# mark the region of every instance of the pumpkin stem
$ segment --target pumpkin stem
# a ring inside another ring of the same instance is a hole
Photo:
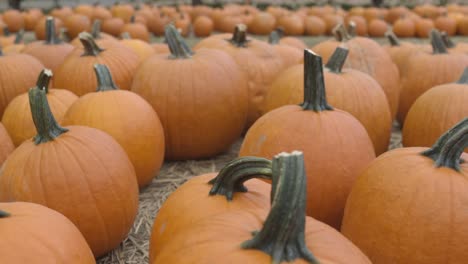
[[[264,158],[254,157],[241,157],[233,160],[223,167],[216,177],[208,183],[213,185],[208,195],[221,195],[226,196],[227,200],[231,201],[235,192],[247,192],[247,189],[244,185],[245,182],[253,178],[271,179],[272,169],[270,160]]]
[[[460,78],[456,83],[461,84],[463,84],[468,85],[468,67],[466,67]]]
[[[97,79],[98,85],[97,92],[101,92],[115,90],[119,90],[119,88],[114,82],[111,74],[110,71],[106,65],[102,64],[96,64],[94,65],[94,69]]]
[[[340,23],[333,28],[332,33],[337,41],[341,42],[345,42],[351,39],[351,38],[348,33],[346,28],[345,27],[342,23]]]
[[[19,44],[23,42],[24,34],[25,33],[24,29],[22,29],[18,32],[17,32],[14,42],[14,44]]]
[[[329,69],[330,71],[338,74],[342,72],[342,68],[347,58],[349,51],[347,48],[343,47],[337,47],[332,55],[329,60],[325,67]]]
[[[48,69],[43,69],[40,73],[36,83],[36,87],[39,89],[44,90],[46,93],[47,95],[48,91],[49,83],[53,75],[52,71]]]
[[[243,24],[239,24],[235,26],[235,29],[233,34],[232,39],[229,40],[231,43],[237,47],[246,47],[248,42],[251,41],[247,39],[247,26]]]
[[[399,46],[401,45],[400,41],[397,36],[396,36],[392,30],[387,30],[389,31],[385,32],[385,36],[386,36],[391,46]]]
[[[130,18],[130,23],[134,24],[135,22],[135,18],[136,20],[135,15],[132,15]]]
[[[451,168],[457,171],[460,171],[461,156],[467,146],[468,148],[468,118],[465,118],[460,122],[453,127],[440,137],[437,141],[430,149],[423,152],[421,154],[430,158],[434,160],[436,167],[446,167]]]
[[[165,38],[167,41],[171,54],[169,57],[171,59],[183,59],[190,58],[194,53],[186,43],[179,32],[173,24],[172,23],[165,26]]]
[[[430,33],[431,43],[433,50],[433,54],[447,54],[448,52],[441,35],[439,31],[435,29],[432,29]]]
[[[457,45],[452,41],[452,38],[451,40],[446,32],[442,32],[441,35],[443,41],[445,46],[448,48],[453,48]]]
[[[124,32],[121,34],[121,38],[124,39],[131,39],[131,37],[129,33],[128,32]]]
[[[322,61],[321,57],[310,50],[306,49],[304,52],[304,101],[300,106],[305,110],[311,110],[317,112],[328,110],[334,110],[328,103],[326,99],[326,91],[324,81]]]
[[[347,31],[348,36],[352,37],[351,38],[356,36],[356,23],[354,21],[350,21],[348,26]]]
[[[0,210],[0,218],[5,218],[10,216],[10,214],[9,213],[2,210]]]
[[[240,246],[245,249],[257,249],[266,253],[272,257],[272,263],[280,263],[293,261],[300,258],[312,263],[318,263],[318,261],[308,249],[305,242],[305,227],[306,217],[305,213],[306,201],[306,178],[304,166],[304,161],[302,152],[295,151],[290,154],[282,153],[274,157],[273,162],[274,166],[273,175],[273,183],[274,195],[270,212],[267,217],[261,230],[254,233],[254,237],[250,240],[243,242]]]
[[[45,35],[46,33],[45,43],[51,45],[60,43],[60,41],[56,36],[55,20],[53,17],[49,16],[46,19],[46,24]]]
[[[28,93],[29,97],[29,101],[33,120],[38,133],[33,140],[36,145],[50,141],[51,141],[58,137],[62,134],[68,131],[68,129],[62,127],[58,124],[53,115],[49,106],[45,90],[39,87],[35,87],[30,89]],[[44,80],[50,79],[52,76],[52,72],[49,70],[44,70],[39,77],[39,79]],[[42,84],[40,80],[37,82]]]
[[[6,25],[3,29],[3,32],[4,36],[10,36],[11,33],[10,32],[7,26]]]
[[[81,56],[98,56],[102,51],[103,53],[104,49],[100,48],[95,41],[93,37],[90,33],[86,32],[81,32],[78,36],[84,48],[84,52]]]
[[[1,46],[0,47],[0,56],[1,56],[5,55],[3,54],[3,50]]]
[[[101,20],[98,19],[93,22],[93,23],[91,31],[91,35],[92,35],[94,39],[100,39],[101,37]]]
[[[274,30],[270,33],[269,38],[268,40],[269,44],[275,45],[279,44],[281,38],[281,34],[277,31],[279,30],[278,29]]]

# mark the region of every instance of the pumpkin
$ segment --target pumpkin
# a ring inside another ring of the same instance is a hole
[[[411,18],[407,17],[403,17],[398,19],[394,22],[392,29],[396,36],[401,37],[414,37],[416,33],[416,28],[415,24]]]
[[[136,216],[138,205],[138,187],[134,169],[124,150],[111,136],[97,129],[79,126],[62,127],[55,121],[47,101],[46,92],[36,87],[29,91],[30,106],[34,123],[38,132],[34,139],[23,142],[8,158],[3,165],[0,175],[0,201],[21,201],[42,204],[61,213],[73,222],[84,236],[95,256],[99,257],[117,246],[125,238],[131,227]],[[49,79],[51,75],[45,74]]]
[[[101,21],[99,20],[95,20],[92,25],[90,32],[92,36],[97,43],[101,44],[105,42],[113,43],[117,44],[118,40],[111,35],[106,33],[102,33],[101,30]],[[82,47],[82,45],[79,36],[77,37],[71,41],[71,44],[75,47]]]
[[[31,139],[37,133],[31,114],[31,110],[29,104],[29,98],[27,93],[24,93],[14,98],[8,105],[5,110],[2,118],[2,122],[12,139],[15,146],[18,146],[27,139]],[[62,121],[66,111],[79,98],[74,94],[68,90],[60,89],[49,89],[49,83],[52,72],[49,70],[42,70],[37,80],[35,87],[38,89],[43,89],[46,93],[50,108],[58,122]]]
[[[390,8],[386,17],[385,16],[385,20],[389,23],[393,24],[400,19],[408,14],[410,11],[407,7],[403,6],[397,6]]]
[[[130,22],[124,25],[121,29],[120,33],[127,32],[128,32],[131,37],[134,38],[142,40],[148,43],[150,39],[150,35],[148,30],[145,25],[138,23],[135,22],[135,16],[132,16]]]
[[[80,96],[94,91],[97,86],[97,82],[94,76],[93,65],[97,63],[106,64],[114,76],[117,85],[122,89],[129,90],[135,72],[139,63],[139,58],[134,52],[122,45],[108,44],[102,48],[97,44],[89,33],[83,31],[79,37],[84,48],[78,48],[73,51],[57,69],[55,73],[54,84],[55,87],[65,88]]]
[[[4,33],[3,36],[0,36],[0,47],[5,47],[14,44],[14,43],[16,36],[13,34],[11,34],[7,27],[4,27],[3,30]]]
[[[384,46],[384,47],[391,57],[393,61],[397,66],[399,70],[401,78],[406,69],[407,62],[411,55],[419,50],[421,47],[410,42],[401,42],[393,31],[389,30],[385,34],[390,44],[389,46]]]
[[[122,34],[122,40],[120,40],[120,43],[124,45],[126,47],[130,49],[136,54],[138,55],[140,63],[147,59],[148,58],[155,53],[156,53],[155,49],[148,43],[139,39],[132,39],[128,33],[129,32],[125,32],[123,33]]]
[[[273,181],[271,210],[266,209],[252,211],[244,210],[230,211],[208,217],[174,233],[172,238],[165,244],[161,253],[150,264],[175,263],[218,263],[221,259],[225,263],[255,263],[259,264],[280,263],[334,263],[339,264],[350,263],[361,264],[370,262],[366,256],[356,247],[331,227],[305,215],[306,199],[306,177],[304,171],[304,159],[302,153],[297,152],[290,154],[280,154],[273,162]],[[184,254],[179,254],[183,250]]]
[[[456,34],[457,28],[457,22],[455,19],[448,16],[446,15],[442,15],[444,16],[439,16],[438,18],[434,20],[434,25],[437,30],[445,32],[450,36],[452,36]]]
[[[463,71],[468,65],[468,56],[457,53],[449,54],[438,31],[434,30],[431,33],[431,41],[433,49],[432,53],[421,51],[412,55],[410,60],[407,60],[407,64],[406,71],[402,72],[402,89],[397,117],[400,124],[404,123],[406,115],[415,100],[427,90],[437,85],[452,82],[458,79]]]
[[[12,32],[17,32],[24,28],[24,19],[22,15],[18,10],[10,9],[3,12],[2,17],[3,22],[7,25],[9,31]]]
[[[73,51],[74,47],[69,44],[64,42],[57,38],[55,30],[56,30],[55,19],[49,16],[45,22],[46,26],[46,32],[45,41],[36,41],[26,45],[23,51],[23,53],[30,55],[38,59],[45,67],[54,71],[62,64],[68,54],[69,54]]]
[[[206,16],[198,16],[195,20],[193,24],[193,31],[196,37],[205,37],[209,36],[213,32],[214,26],[212,19]]]
[[[307,16],[304,23],[305,29],[305,34],[311,36],[313,36],[324,35],[326,31],[326,25],[324,21],[320,17],[316,16]]]
[[[23,39],[24,39],[24,30],[19,30],[21,31],[18,31],[12,43],[8,45],[6,45],[0,44],[4,46],[3,51],[6,54],[10,54],[15,53],[17,54],[22,52],[25,46]],[[1,43],[1,39],[0,41]]]
[[[245,77],[233,59],[225,53],[218,50],[200,49],[193,53],[173,25],[167,25],[166,30],[166,37],[171,53],[152,56],[141,65],[135,75],[131,89],[148,101],[161,119],[165,134],[166,158],[171,159],[195,159],[213,156],[228,149],[231,144],[239,138],[244,127],[247,113],[247,85]],[[218,124],[215,130],[213,124]]]
[[[123,90],[119,90],[113,81],[108,68],[104,65],[98,64],[94,66],[98,82],[98,86],[96,92],[86,94],[76,101],[67,111],[63,123],[65,125],[75,125],[93,127],[101,130],[112,136],[123,148],[126,152],[135,169],[140,188],[148,185],[160,169],[164,158],[164,131],[157,115],[151,106],[144,99],[132,92]]]
[[[26,92],[29,88],[34,86],[36,79],[40,72],[44,67],[40,61],[30,55],[24,54],[10,54],[4,55],[0,47],[0,115],[2,115],[9,102],[18,95]]]
[[[349,23],[352,22],[354,23],[354,27],[353,28],[354,32],[352,32],[352,34],[360,36],[367,36],[368,32],[368,27],[367,22],[365,18],[361,16],[350,16],[345,19],[345,23],[349,26]]]
[[[388,31],[388,24],[383,20],[379,19],[375,19],[369,22],[368,28],[369,36],[374,37],[384,37],[386,32]]]
[[[168,45],[165,43],[154,43],[151,45],[155,53],[159,54],[164,53],[170,53],[170,51]]]
[[[282,28],[283,30],[285,35],[303,35],[304,33],[304,24],[303,19],[299,16],[294,14],[290,14],[292,15],[281,16],[277,22],[277,26]]]
[[[93,19],[94,7],[94,6],[87,4],[80,4],[76,6],[75,7],[73,11],[75,12],[73,13],[84,15],[88,17],[89,19]]]
[[[442,84],[434,87],[430,89],[418,98],[410,109],[406,118],[403,130],[403,144],[408,147],[419,146],[428,147],[446,131],[456,124],[460,120],[468,116],[468,106],[466,103],[468,99],[468,67],[464,72],[458,81],[454,83]],[[468,152],[467,148],[464,152]]]
[[[390,138],[391,126],[392,122],[390,112],[385,95],[382,89],[378,83],[368,75],[356,70],[348,69],[342,70],[348,54],[347,48],[338,47],[326,65],[324,74],[325,82],[327,86],[327,100],[334,106],[351,114],[361,122],[367,131],[373,143],[377,156],[387,150]],[[282,106],[290,104],[299,104],[303,100],[304,88],[304,65],[297,65],[286,70],[275,79],[265,99],[264,107],[264,111],[267,112]],[[350,98],[367,98],[364,100],[350,100]]]
[[[99,21],[104,21],[110,19],[112,19],[112,14],[109,9],[108,9],[104,6],[98,4],[94,6],[94,10],[92,16],[92,21],[101,20]]]
[[[7,158],[13,151],[15,147],[8,133],[3,124],[0,123],[0,166],[2,165]]]
[[[190,18],[187,14],[181,13],[179,13],[176,17],[174,21],[174,24],[177,29],[180,30],[181,35],[185,37],[186,37],[189,35],[191,27],[191,22]]]
[[[300,105],[289,105],[281,107],[262,116],[248,131],[240,150],[240,156],[255,156],[271,158],[277,153],[297,149],[303,151],[306,158],[306,166],[309,177],[307,189],[308,197],[307,214],[338,229],[340,226],[342,214],[347,196],[355,179],[363,168],[374,159],[375,155],[371,140],[365,129],[359,121],[348,113],[340,110],[333,110],[326,100],[322,63],[321,57],[309,50],[305,50],[304,65],[304,102]],[[295,131],[295,136],[291,136],[291,131]]]
[[[270,34],[268,41],[274,48],[278,54],[282,57],[284,66],[286,68],[293,65],[299,64],[303,59],[303,51],[292,46],[283,44],[280,44],[281,36],[282,33],[278,32],[278,30],[273,30]]]
[[[333,29],[338,25],[343,23],[344,22],[343,17],[340,16],[335,14],[326,14],[322,16],[322,18],[325,22],[326,26],[326,34],[329,35],[333,34]]]
[[[119,3],[114,5],[111,7],[111,12],[113,17],[117,17],[122,19],[123,21],[127,23],[130,22],[132,16],[134,15],[135,11],[134,7],[130,4],[123,4]]]
[[[249,32],[259,35],[266,35],[270,33],[275,28],[276,24],[276,20],[274,16],[269,13],[265,12],[260,12],[256,14],[255,14],[248,28]]]
[[[38,22],[43,16],[44,15],[41,9],[33,8],[35,9],[30,9],[24,12],[23,11],[24,26],[24,30],[31,31],[33,31],[35,27]]]
[[[468,146],[468,117],[442,136],[431,148],[423,147],[415,147],[395,149],[380,156],[366,168],[358,178],[348,199],[341,232],[354,243],[375,263],[447,263],[449,257],[451,263],[463,263],[468,257],[468,246],[464,242],[468,240],[468,231],[464,225],[468,221],[468,217],[465,210],[468,199],[468,163],[461,161],[468,159],[468,154],[462,154],[464,148]]]
[[[67,34],[70,39],[73,39],[77,37],[81,32],[89,30],[91,26],[91,22],[89,18],[86,16],[78,14],[74,14],[70,16],[69,16],[64,20],[64,24],[67,29]]]
[[[68,6],[64,6],[60,7],[57,7],[50,11],[50,15],[61,20],[61,21],[65,21],[65,19],[71,15],[73,15],[73,10]]]
[[[278,32],[280,39],[279,43],[285,45],[287,45],[293,47],[302,51],[305,49],[307,49],[307,44],[306,46],[305,42],[298,38],[294,37],[285,37],[284,34],[284,30],[280,27],[275,30],[277,32]]]
[[[51,263],[90,264],[95,264],[96,262],[90,249],[79,230],[65,217],[61,214],[46,207],[37,204],[21,202],[15,202],[13,203],[0,203],[0,228],[3,238],[0,242],[0,246],[2,250],[0,257],[0,262],[5,263],[28,263],[32,264]],[[50,226],[54,228],[43,228]]]
[[[204,39],[197,44],[194,49],[198,50],[202,48],[217,49],[223,50],[233,57],[248,78],[248,88],[249,94],[248,105],[248,115],[246,124],[246,128],[250,127],[260,116],[260,107],[267,92],[268,88],[274,77],[284,69],[282,58],[275,52],[274,48],[267,43],[257,40],[248,38],[245,25],[237,25],[235,34],[221,34]]]
[[[154,222],[151,234],[150,247],[150,263],[154,260],[175,233],[202,220],[224,212],[240,210],[253,211],[270,207],[270,199],[271,185],[265,182],[257,179],[249,180],[253,178],[271,179],[271,161],[266,159],[254,157],[241,157],[233,160],[226,164],[218,174],[212,173],[201,175],[190,179],[170,195],[159,211]],[[177,212],[184,212],[183,217]],[[189,194],[190,200],[185,199]]]
[[[468,53],[468,44],[467,44],[463,42],[454,43],[450,37],[448,36],[446,32],[441,32],[441,35],[444,42],[444,45],[448,48],[449,52],[453,52],[464,53],[464,54]]]
[[[465,16],[459,20],[457,24],[457,33],[460,35],[467,36],[468,34],[468,16]]]
[[[345,45],[349,50],[349,55],[344,66],[346,68],[350,68],[361,71],[368,74],[378,82],[386,94],[392,117],[395,117],[398,107],[398,102],[400,91],[400,78],[397,66],[393,62],[391,58],[382,46],[381,46],[370,38],[358,37],[351,38],[342,24],[335,29],[339,41],[326,41],[316,45],[311,49],[323,57],[324,61],[328,61],[336,48],[340,45]]]
[[[61,28],[63,27],[63,23],[61,19],[54,17],[47,16],[49,17],[44,17],[39,20],[34,29],[36,39],[39,40],[46,40],[47,36],[47,30],[48,32],[47,25],[48,25],[47,20],[50,20],[50,18],[53,18],[53,22],[55,29],[54,28],[53,34],[55,34],[55,38],[59,38]],[[49,32],[52,32],[52,31],[49,30]]]
[[[149,31],[153,33],[153,34],[157,36],[161,36],[164,35],[164,30],[165,26],[171,22],[171,20],[169,16],[168,16],[163,12],[159,13],[157,13],[152,21],[148,26]]]
[[[121,18],[109,18],[111,19],[107,19],[102,22],[102,31],[115,37],[116,37],[120,36],[122,27],[126,24],[125,23]]]
[[[416,36],[422,38],[426,38],[430,36],[430,33],[435,27],[433,20],[426,18],[422,18],[418,20],[417,20],[415,24],[416,34]]]

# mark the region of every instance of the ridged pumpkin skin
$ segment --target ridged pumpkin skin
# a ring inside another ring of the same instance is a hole
[[[34,123],[31,116],[31,110],[27,93],[23,93],[12,100],[5,110],[2,118],[2,122],[11,137],[15,146],[18,146],[26,140],[30,139],[36,135],[37,133]],[[56,120],[61,123],[66,112],[69,108],[78,98],[75,94],[67,90],[61,89],[48,89],[47,98],[53,114]]]
[[[141,187],[148,185],[158,172],[162,165],[164,157],[164,132],[160,121],[157,115],[151,106],[143,98],[132,92],[123,90],[105,90],[87,94],[78,99],[68,110],[65,115],[63,125],[76,125],[92,127],[102,130],[110,135],[123,147],[134,167],[140,188]]]
[[[122,45],[110,44],[102,47],[104,51],[96,51],[94,46],[87,49],[94,50],[87,53],[91,55],[84,55],[87,50],[78,48],[69,54],[61,66],[54,73],[54,87],[65,88],[80,96],[90,92],[94,92],[97,86],[97,82],[94,76],[93,65],[98,63],[107,65],[114,77],[116,84],[122,89],[129,90],[136,70],[139,62],[138,56],[132,51]],[[82,33],[89,43],[94,42],[90,34],[86,33]]]
[[[245,124],[247,113],[247,87],[245,77],[234,60],[225,53],[218,50],[200,49],[188,58],[179,58],[175,59],[166,54],[154,55],[142,64],[135,75],[132,87],[132,91],[140,95],[151,104],[161,120],[165,134],[166,158],[175,160],[204,158],[211,157],[228,149],[231,144],[240,137]]]
[[[138,39],[124,39],[119,42],[128,48],[134,51],[134,53],[138,55],[139,59],[139,63],[141,63],[152,55],[156,53],[156,52],[151,45],[146,42],[143,41]]]
[[[65,217],[59,213],[48,208],[37,204],[20,202],[12,203],[0,203],[1,210],[10,214],[8,217],[0,217],[0,230],[2,237],[0,244],[2,251],[0,258],[0,263],[27,263],[31,264],[54,263],[85,264],[95,264],[96,262],[90,249],[79,230]],[[52,228],[44,228],[49,226]]]
[[[452,84],[445,84],[433,87],[418,98],[409,111],[403,127],[403,145],[409,147],[417,146],[426,147],[430,146],[446,131],[462,119],[468,116],[468,84],[450,83]],[[468,152],[468,147],[465,151]]]
[[[284,69],[283,62],[281,58],[274,49],[267,43],[253,39],[246,43],[247,47],[238,47],[230,43],[230,39],[234,37],[230,34],[221,34],[204,39],[197,44],[194,49],[198,50],[202,48],[216,49],[220,49],[231,55],[246,75],[248,79],[249,107],[246,128],[250,127],[260,116],[260,107],[271,83],[274,77]]]
[[[0,123],[0,166],[1,166],[11,153],[14,151],[15,147],[10,137],[3,124]]]

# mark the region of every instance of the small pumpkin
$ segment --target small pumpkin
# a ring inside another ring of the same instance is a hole
[[[450,17],[445,14],[446,15],[440,16],[434,20],[434,25],[437,30],[445,32],[450,36],[452,36],[456,34],[457,28],[457,21],[453,18]]]
[[[260,13],[255,14],[248,28],[249,32],[259,35],[267,35],[274,30],[274,29],[276,25],[276,20],[274,16],[269,13],[265,12],[258,12]]]
[[[102,31],[115,37],[116,37],[120,36],[122,28],[125,24],[125,22],[120,18],[114,18],[107,19],[102,22]]]
[[[91,23],[90,19],[86,16],[78,14],[74,14],[69,16],[64,20],[64,24],[67,29],[67,34],[70,39],[73,39],[77,37],[81,32],[88,31],[91,27]]]
[[[129,90],[132,81],[139,62],[138,56],[131,50],[123,45],[107,44],[103,48],[95,42],[91,34],[83,31],[79,37],[84,49],[78,48],[73,51],[55,71],[54,86],[67,89],[79,96],[95,91],[98,83],[94,77],[93,65],[97,63],[106,64],[114,75],[116,84],[122,89]]]
[[[416,33],[416,29],[415,22],[413,22],[413,20],[408,17],[404,17],[397,19],[394,23],[392,29],[396,36],[405,38],[408,37],[414,37]]]
[[[177,29],[180,30],[181,35],[185,37],[186,37],[189,35],[191,27],[191,21],[189,16],[190,15],[182,13],[177,14],[176,18],[174,20],[174,24]]]
[[[277,26],[282,28],[284,32],[285,35],[299,36],[304,34],[304,22],[303,20],[300,16],[293,14],[289,15],[281,16],[277,22]]]
[[[417,37],[424,38],[428,38],[430,35],[431,29],[432,31],[435,27],[433,20],[432,20],[428,18],[422,18],[418,20],[417,20],[415,24],[416,34]]]
[[[133,5],[129,4],[116,3],[116,4],[111,7],[110,9],[113,17],[121,18],[124,22],[128,23],[131,19],[135,12]]]
[[[285,68],[298,64],[303,60],[303,51],[292,46],[283,44],[280,44],[281,36],[282,33],[278,32],[278,30],[273,30],[270,34],[268,41],[268,43],[272,45],[278,54],[282,57],[283,63]]]
[[[206,37],[211,35],[213,31],[214,27],[214,23],[213,23],[212,19],[206,16],[198,16],[195,20],[193,24],[193,30],[196,37]]]
[[[393,61],[397,66],[399,70],[401,78],[405,70],[407,66],[407,62],[412,54],[418,51],[421,47],[410,42],[401,42],[400,40],[394,32],[390,30],[385,33],[390,45],[384,47],[391,57]]]
[[[50,110],[45,91],[37,88],[29,89],[30,107],[34,123],[38,132],[34,139],[23,142],[8,158],[5,162],[0,173],[0,202],[15,201],[33,202],[44,205],[61,213],[76,225],[85,238],[96,258],[103,255],[117,246],[125,238],[131,227],[136,216],[138,205],[138,187],[134,169],[124,150],[111,136],[97,129],[79,126],[62,127],[58,125]]]
[[[121,34],[122,39],[120,41],[121,44],[130,49],[136,54],[138,55],[140,64],[142,62],[151,56],[156,53],[156,50],[148,43],[139,39],[131,38],[127,31]]]
[[[21,13],[17,10],[13,9],[10,9],[3,12],[2,17],[3,22],[7,25],[9,31],[12,32],[17,32],[24,28],[24,19]]]
[[[239,156],[254,156],[271,158],[277,153],[284,151],[300,150],[304,152],[309,180],[307,188],[308,197],[307,214],[334,227],[339,230],[342,215],[347,196],[358,173],[374,159],[375,155],[371,140],[365,129],[359,121],[348,113],[340,110],[334,110],[328,103],[326,99],[323,70],[321,57],[308,50],[304,50],[304,102],[300,105],[289,105],[281,107],[262,116],[248,131],[241,147]]]
[[[132,16],[129,23],[125,24],[121,29],[120,34],[125,33],[123,32],[128,32],[131,37],[134,38],[139,39],[148,43],[150,39],[150,35],[148,30],[145,25],[138,23],[136,23],[135,18],[135,16]]]
[[[453,263],[463,263],[468,257],[468,246],[463,242],[468,240],[468,231],[464,225],[468,220],[465,208],[468,200],[468,163],[461,161],[468,159],[468,154],[462,152],[468,145],[468,117],[440,137],[431,148],[423,147],[414,147],[395,149],[380,156],[365,169],[356,181],[347,202],[342,228],[342,233],[360,248],[370,259],[373,263],[447,263],[447,251]]]
[[[24,93],[14,98],[7,106],[2,117],[2,122],[12,139],[15,146],[18,146],[26,140],[31,139],[37,132],[31,114],[31,109],[30,109],[28,93]],[[52,76],[52,72],[46,69],[41,71],[38,77],[35,85],[36,89],[41,89],[45,91],[52,113],[53,111],[54,116],[58,122],[62,122],[65,113],[68,109],[78,98],[75,94],[67,90],[61,89],[49,89],[49,83]]]
[[[118,43],[118,40],[111,35],[106,33],[102,33],[101,30],[101,21],[99,20],[94,20],[90,32],[92,36],[97,43],[102,44],[103,42]],[[79,36],[78,36],[70,42],[75,47],[82,47],[82,45]]]
[[[305,34],[311,36],[315,36],[324,35],[326,31],[326,25],[324,21],[320,17],[316,16],[307,16],[304,23],[305,25]]]
[[[36,25],[39,21],[44,15],[41,9],[34,8],[26,11],[22,13],[24,20],[24,30],[29,31],[33,31]]]
[[[356,15],[352,16],[350,16],[345,19],[345,22],[348,27],[349,25],[349,23],[352,22],[354,23],[354,27],[353,28],[355,35],[362,36],[367,36],[368,32],[368,25],[366,20],[364,17]]]
[[[50,16],[45,17],[41,18],[34,28],[35,36],[37,40],[46,40],[47,38],[47,30],[48,32],[47,25],[48,25],[47,20],[50,20],[50,18],[53,18],[54,29],[53,33],[58,40],[60,33],[60,32],[63,27],[63,23],[61,19],[56,17]],[[51,31],[49,30],[49,32],[53,32]]]
[[[27,263],[31,264],[50,263],[91,264],[95,264],[96,262],[90,249],[82,235],[72,222],[61,214],[44,206],[38,204],[21,202],[14,202],[10,203],[0,203],[0,230],[2,234],[2,239],[0,243],[1,252],[0,257],[0,263]],[[54,228],[43,228],[49,226]]]
[[[387,23],[384,20],[380,19],[373,19],[375,20],[371,20],[368,26],[368,28],[369,36],[374,37],[383,37],[385,36],[385,32],[387,32],[389,28]]]
[[[12,44],[6,45],[0,44],[4,46],[3,51],[6,54],[10,54],[15,53],[17,54],[22,52],[25,47],[24,40],[24,30],[21,30],[17,32]],[[1,39],[0,42],[1,44]]]

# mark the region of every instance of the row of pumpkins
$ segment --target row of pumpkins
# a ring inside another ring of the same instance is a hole
[[[28,264],[44,261],[24,252],[34,249],[64,263],[94,263],[94,259],[112,250],[125,238],[134,221],[138,206],[138,189],[150,183],[159,170],[164,159],[179,160],[212,157],[224,151],[246,131],[240,157],[227,165],[219,174],[194,178],[172,194],[157,216],[153,231],[150,253],[151,263],[213,263],[232,254],[232,264],[244,261],[238,253],[240,243],[246,248],[259,249],[271,254],[275,261],[305,259],[312,263],[334,258],[333,263],[425,263],[440,263],[450,239],[466,240],[463,207],[467,170],[463,151],[467,145],[467,120],[455,125],[467,116],[468,57],[465,44],[452,42],[437,31],[431,31],[431,46],[400,42],[390,31],[387,35],[392,45],[384,48],[371,39],[352,36],[356,26],[351,23],[350,30],[341,24],[334,28],[336,39],[320,43],[309,50],[299,38],[281,37],[281,31],[272,31],[269,43],[248,37],[245,24],[236,25],[234,33],[206,37],[192,49],[188,46],[175,26],[170,24],[165,27],[166,53],[153,55],[139,52],[145,42],[133,39],[118,40],[94,30],[93,34],[82,32],[75,41],[75,47],[56,38],[54,20],[50,16],[46,21],[46,41],[9,45],[11,53],[0,56],[0,106],[3,126],[0,143],[4,162],[0,176],[0,202],[22,201],[42,204],[62,214],[67,218],[38,205],[22,203],[1,203],[0,208],[8,239],[0,243],[5,263],[13,263],[23,257]],[[392,121],[396,117],[403,125],[404,146],[424,146],[433,148],[406,148],[379,155],[387,151]],[[467,257],[464,243],[452,243],[451,259],[464,261]],[[269,262],[270,257],[255,251],[244,251],[258,263]],[[57,232],[52,236],[36,226],[57,222]],[[226,244],[216,252],[201,241],[219,242],[220,238]],[[18,232],[37,239],[26,242],[18,239]],[[272,184],[261,181],[244,182],[256,175]],[[261,229],[250,242],[250,233]],[[303,151],[276,156],[279,152]],[[26,212],[28,219],[16,220]],[[349,241],[331,227],[342,231]],[[414,191],[422,193],[415,198]],[[282,217],[288,211],[291,217]]]
[[[176,7],[170,6],[157,7],[143,4],[136,7],[130,4],[117,4],[109,8],[99,5],[79,4],[75,8],[65,7],[53,9],[50,14],[57,19],[57,28],[65,28],[69,37],[74,38],[82,31],[88,30],[95,20],[103,20],[103,32],[119,37],[122,32],[129,32],[131,37],[149,41],[150,33],[160,36],[164,34],[164,26],[172,22],[180,29],[182,35],[186,36],[193,32],[196,36],[203,37],[210,35],[214,30],[231,34],[236,24],[242,23],[247,25],[250,33],[262,35],[267,35],[275,28],[282,27],[287,35],[309,35],[314,36],[328,34],[332,34],[332,30],[337,24],[353,21],[356,25],[357,35],[364,36],[382,37],[391,25],[396,35],[400,37],[428,37],[430,30],[435,28],[450,35],[468,35],[468,7],[455,4],[445,6],[435,6],[428,4],[420,5],[411,10],[403,6],[398,6],[390,8],[371,8],[355,7],[347,11],[330,5],[311,7],[305,7],[292,11],[279,7],[271,6],[262,11],[253,6],[232,4],[219,8],[212,8],[205,6],[195,6],[181,5]],[[40,9],[33,9],[22,12],[11,10],[4,12],[0,18],[0,27],[5,27],[11,32],[17,32],[22,28],[35,31],[38,39],[44,39],[44,15]]]

